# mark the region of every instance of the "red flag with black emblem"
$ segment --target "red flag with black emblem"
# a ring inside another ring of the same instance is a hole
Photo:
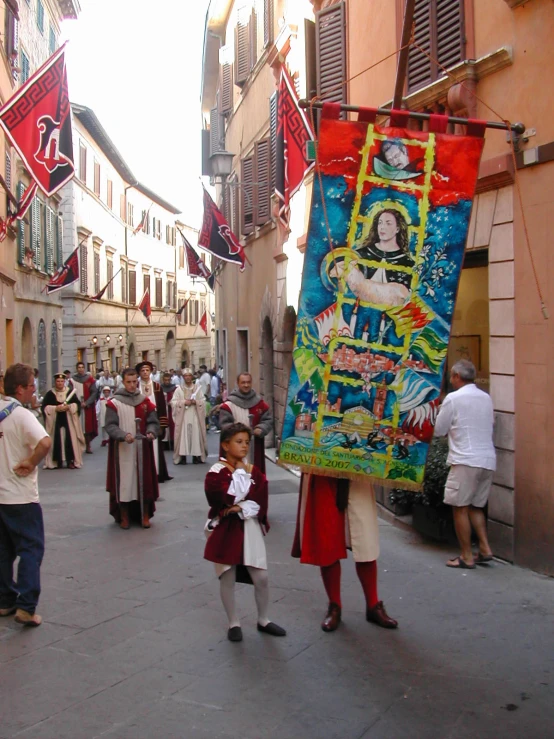
[[[77,247],[63,264],[52,277],[46,287],[46,293],[50,294],[72,284],[78,280],[80,276],[79,259],[79,251],[80,247]]]
[[[192,277],[198,277],[202,279],[207,280],[211,275],[210,271],[206,265],[202,260],[197,253],[184,236],[183,237],[187,258],[188,274]]]
[[[197,244],[220,259],[240,265],[241,271],[243,270],[246,258],[243,247],[232,231],[224,216],[215,204],[208,192],[204,188],[204,211],[202,227]]]
[[[137,308],[141,311],[149,324],[151,321],[151,305],[150,298],[149,289],[147,288]]]
[[[200,321],[200,326],[206,335],[208,334],[207,321],[207,311],[204,311],[204,313]]]
[[[276,181],[275,192],[279,200],[279,219],[285,228],[289,228],[290,212],[290,199],[299,189],[307,172],[311,169],[313,163],[308,162],[306,156],[306,143],[314,139],[312,128],[304,112],[299,106],[294,84],[284,66],[281,70],[281,74],[278,94],[277,115],[276,160]]]
[[[67,183],[74,175],[72,132],[65,60],[65,50],[62,46],[17,92],[0,110],[0,124],[25,164],[25,166],[46,196],[51,196]]]

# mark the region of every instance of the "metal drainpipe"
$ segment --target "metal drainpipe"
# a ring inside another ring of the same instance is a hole
[[[134,183],[127,186],[124,189],[125,216],[124,221],[124,251],[126,259],[126,277],[127,299],[125,310],[125,325],[126,337],[125,341],[126,351],[128,356],[129,344],[129,336],[128,299],[129,297],[128,292],[129,288],[128,277],[128,231],[127,216],[128,212],[127,191],[136,187],[139,183],[136,180]]]

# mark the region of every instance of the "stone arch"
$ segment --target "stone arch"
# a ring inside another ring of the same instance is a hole
[[[165,346],[165,367],[168,368],[175,367],[176,358],[175,354],[176,344],[175,335],[173,331],[169,330],[166,335]]]
[[[40,319],[38,326],[37,339],[38,360],[39,378],[39,391],[42,396],[45,393],[48,385],[47,380],[47,336],[46,325],[43,319]]]
[[[53,320],[51,326],[51,339],[50,343],[51,349],[51,367],[52,385],[54,382],[54,377],[59,371],[59,346],[58,325],[56,320]]]
[[[292,351],[297,317],[295,307],[283,305],[279,317],[278,340],[275,344],[275,360],[276,372],[274,393],[275,401],[274,405],[275,409],[277,444],[278,445],[285,414],[289,378],[292,365]]]
[[[266,316],[262,326],[261,361],[262,366],[260,391],[271,410],[273,418],[275,417],[274,400],[275,377],[274,360],[274,341],[273,328],[270,319]],[[266,442],[268,446],[274,446],[274,432],[272,431],[266,438]]]
[[[33,365],[33,347],[32,326],[29,318],[25,318],[23,322],[21,344],[21,354],[23,364]]]

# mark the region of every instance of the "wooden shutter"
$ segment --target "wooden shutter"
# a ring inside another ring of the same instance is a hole
[[[54,270],[55,247],[54,240],[54,219],[55,217],[54,212],[50,207],[46,207],[46,270],[49,275],[53,274]]]
[[[121,273],[121,299],[123,303],[128,303],[128,287],[129,275],[127,263],[123,263]]]
[[[57,221],[56,234],[56,267],[60,267],[63,262],[63,220],[61,216],[58,216],[56,220]]]
[[[436,16],[437,52],[436,57],[442,66],[449,68],[460,62],[465,57],[464,30],[464,4],[462,0],[436,0]],[[437,69],[437,77],[443,76],[442,70]]]
[[[271,219],[270,196],[270,139],[265,139],[255,143],[255,180],[257,184],[255,187],[256,195],[256,225],[262,226]]]
[[[258,58],[258,39],[257,16],[255,5],[251,10],[249,21],[249,37],[250,59],[250,66],[249,73],[254,67]]]
[[[80,141],[79,146],[79,179],[86,185],[87,154],[87,148]]]
[[[220,151],[223,151],[225,147],[224,142],[224,126],[217,104],[216,107],[211,110],[210,115],[210,156]]]
[[[163,307],[162,296],[163,296],[162,289],[162,278],[156,276],[155,283],[155,297],[156,307],[160,308]]]
[[[254,161],[253,157],[249,157],[242,160],[241,165],[241,216],[241,233],[245,235],[252,233],[254,231],[255,195],[253,183],[254,167]]]
[[[229,113],[233,110],[233,75],[232,64],[227,63],[220,65],[220,83],[218,99],[219,109],[219,113],[222,115]]]
[[[129,284],[129,291],[128,289],[129,297],[129,304],[136,305],[137,300],[136,295],[136,270],[129,270],[128,276]]]
[[[264,47],[265,47],[272,43],[273,39],[274,13],[273,15],[274,0],[263,0],[264,26]]]
[[[96,295],[100,290],[100,252],[94,249],[93,257],[94,261],[94,294]]]
[[[36,269],[40,269],[40,236],[41,232],[40,223],[40,200],[36,197],[32,200],[31,211],[31,246],[33,254],[33,264]]]
[[[11,190],[12,184],[12,165],[11,152],[7,149],[5,156],[5,178],[6,184],[9,190]],[[10,146],[7,143],[6,141],[6,146]]]
[[[145,291],[148,289],[150,295],[150,299],[152,296],[150,290],[150,275],[148,274],[143,274],[143,294],[147,292]]]
[[[345,21],[345,2],[339,2],[316,13],[316,50],[317,92],[322,100],[341,103],[346,103],[346,44]]]
[[[224,216],[229,224],[231,220],[231,188],[228,183],[224,182],[222,189],[222,204],[223,212]]]
[[[100,196],[101,178],[100,167],[100,163],[95,160],[94,163],[94,192],[98,197]]]
[[[113,209],[113,183],[110,179],[107,182],[107,204],[108,208]]]
[[[179,267],[180,269],[184,269],[185,265],[185,248],[183,244],[179,248]]]
[[[85,295],[89,294],[88,293],[88,248],[86,242],[80,245],[80,292]]]
[[[25,262],[25,239],[26,225],[24,219],[19,219],[17,222],[17,241],[18,263],[23,265]],[[25,184],[19,180],[16,191],[18,201],[22,201],[21,200],[25,191]]]
[[[251,67],[250,27],[249,7],[242,7],[237,12],[237,24],[235,28],[235,61],[234,65],[235,75],[235,85],[242,87],[246,81],[249,75]]]
[[[444,74],[435,61],[436,58],[441,65],[448,68],[455,65],[465,57],[464,32],[463,0],[416,0],[414,16],[415,30],[415,41],[432,57],[432,61],[414,46],[410,49],[407,75],[408,91],[412,91],[433,82]]]
[[[277,119],[278,93],[274,92],[270,99],[270,171],[269,175],[270,183],[270,197],[275,192],[276,180],[277,145]]]
[[[107,298],[112,301],[114,296],[113,285],[113,278],[114,274],[113,267],[113,259],[109,258],[111,259],[107,259],[107,281],[108,285],[107,290]]]

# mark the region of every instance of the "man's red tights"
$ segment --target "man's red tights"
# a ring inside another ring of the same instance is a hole
[[[356,562],[356,571],[362,586],[368,608],[372,608],[378,603],[377,580],[377,563],[375,560],[368,562]],[[321,567],[321,574],[324,585],[329,601],[341,606],[341,565],[339,560],[333,564],[325,567]]]

